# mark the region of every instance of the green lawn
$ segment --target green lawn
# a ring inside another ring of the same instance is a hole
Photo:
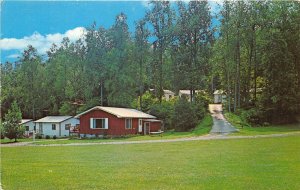
[[[37,190],[66,189],[273,189],[300,189],[300,135],[285,137],[250,139],[214,140],[206,141],[196,141],[169,143],[141,144],[113,145],[69,146],[59,147],[1,147],[1,168],[3,189],[33,189]]]
[[[45,141],[35,142],[34,144],[42,145],[49,144],[61,144],[82,143],[90,143],[101,142],[122,141],[131,141],[152,140],[156,140],[171,139],[184,138],[198,136],[208,134],[213,124],[212,118],[208,113],[204,118],[197,126],[193,131],[187,132],[181,132],[169,131],[165,132],[161,135],[152,135],[154,136],[144,135],[146,136],[140,135],[132,136],[120,138],[108,139],[77,139],[49,141]]]
[[[11,140],[7,138],[3,139],[1,139],[0,143],[3,144],[15,143],[13,138],[12,140]],[[17,142],[33,142],[33,139],[31,138],[23,138],[21,139],[17,139]],[[51,139],[35,139],[35,141],[51,141]]]
[[[293,124],[279,125],[262,126],[258,127],[253,127],[241,119],[239,116],[232,113],[225,113],[224,115],[229,122],[240,131],[236,133],[232,133],[231,135],[260,135],[275,134],[290,133],[288,132],[300,131],[300,123]]]

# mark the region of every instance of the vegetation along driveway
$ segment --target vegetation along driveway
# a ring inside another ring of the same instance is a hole
[[[212,116],[213,120],[213,126],[211,131],[209,132],[212,134],[226,134],[238,131],[236,128],[235,128],[225,119],[223,114],[222,113],[222,104],[210,104],[209,106],[209,110]]]

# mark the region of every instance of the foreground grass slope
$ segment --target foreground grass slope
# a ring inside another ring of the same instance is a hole
[[[1,160],[2,184],[4,189],[113,189],[300,189],[300,140],[300,135],[297,136],[255,139],[241,139],[201,141],[170,143],[119,145],[76,146],[58,147],[2,147]]]

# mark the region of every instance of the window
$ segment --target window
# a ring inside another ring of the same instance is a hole
[[[125,119],[125,129],[131,129],[132,127],[132,119]]]
[[[25,130],[28,131],[29,131],[29,126],[25,126]]]
[[[34,131],[36,131],[36,126],[34,126]]]
[[[52,130],[56,130],[56,124],[52,124]]]
[[[65,130],[70,130],[71,124],[65,124]]]
[[[108,118],[91,118],[90,123],[91,121],[90,126],[90,128],[95,129],[108,129]]]

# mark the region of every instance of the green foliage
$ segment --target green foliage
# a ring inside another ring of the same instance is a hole
[[[207,112],[209,103],[213,102],[212,101],[211,97],[206,92],[202,91],[201,91],[197,93],[196,93],[194,102],[193,103],[195,104],[197,117],[198,120],[202,120]]]
[[[50,139],[50,137],[51,136],[47,135],[46,134],[45,139]]]
[[[155,116],[159,119],[163,121],[164,129],[164,130],[168,130],[173,129],[172,120],[172,119],[174,112],[174,102],[170,101],[162,101],[162,103],[160,104],[158,103],[151,105],[149,112],[150,114]]]
[[[76,107],[68,102],[64,102],[61,107],[60,106],[59,113],[62,115],[74,115],[77,113],[74,113],[75,108]]]
[[[184,99],[182,98],[175,104],[174,109],[174,114],[172,118],[172,123],[176,131],[188,131],[196,127],[197,121],[198,123],[197,114],[197,110],[195,105],[190,103]]]
[[[158,100],[153,94],[148,91],[146,91],[142,96],[142,105],[141,109],[143,112],[147,112],[152,108],[150,107],[156,104],[158,104]],[[140,96],[138,99],[133,101],[132,106],[132,107],[136,108],[140,108],[140,100],[139,102]]]
[[[194,134],[197,135],[201,135],[208,134],[212,128],[213,124],[213,120],[210,114],[206,114],[204,118],[201,121],[196,127],[193,131]]]
[[[15,139],[16,142],[18,137],[19,138],[22,137],[25,131],[25,130],[24,126],[20,125],[22,117],[20,109],[18,106],[16,101],[14,101],[11,106],[8,112],[5,116],[5,120],[3,123],[3,128],[4,136],[10,139]]]
[[[3,139],[5,138],[4,132],[4,128],[1,120],[0,127],[0,138]]]

